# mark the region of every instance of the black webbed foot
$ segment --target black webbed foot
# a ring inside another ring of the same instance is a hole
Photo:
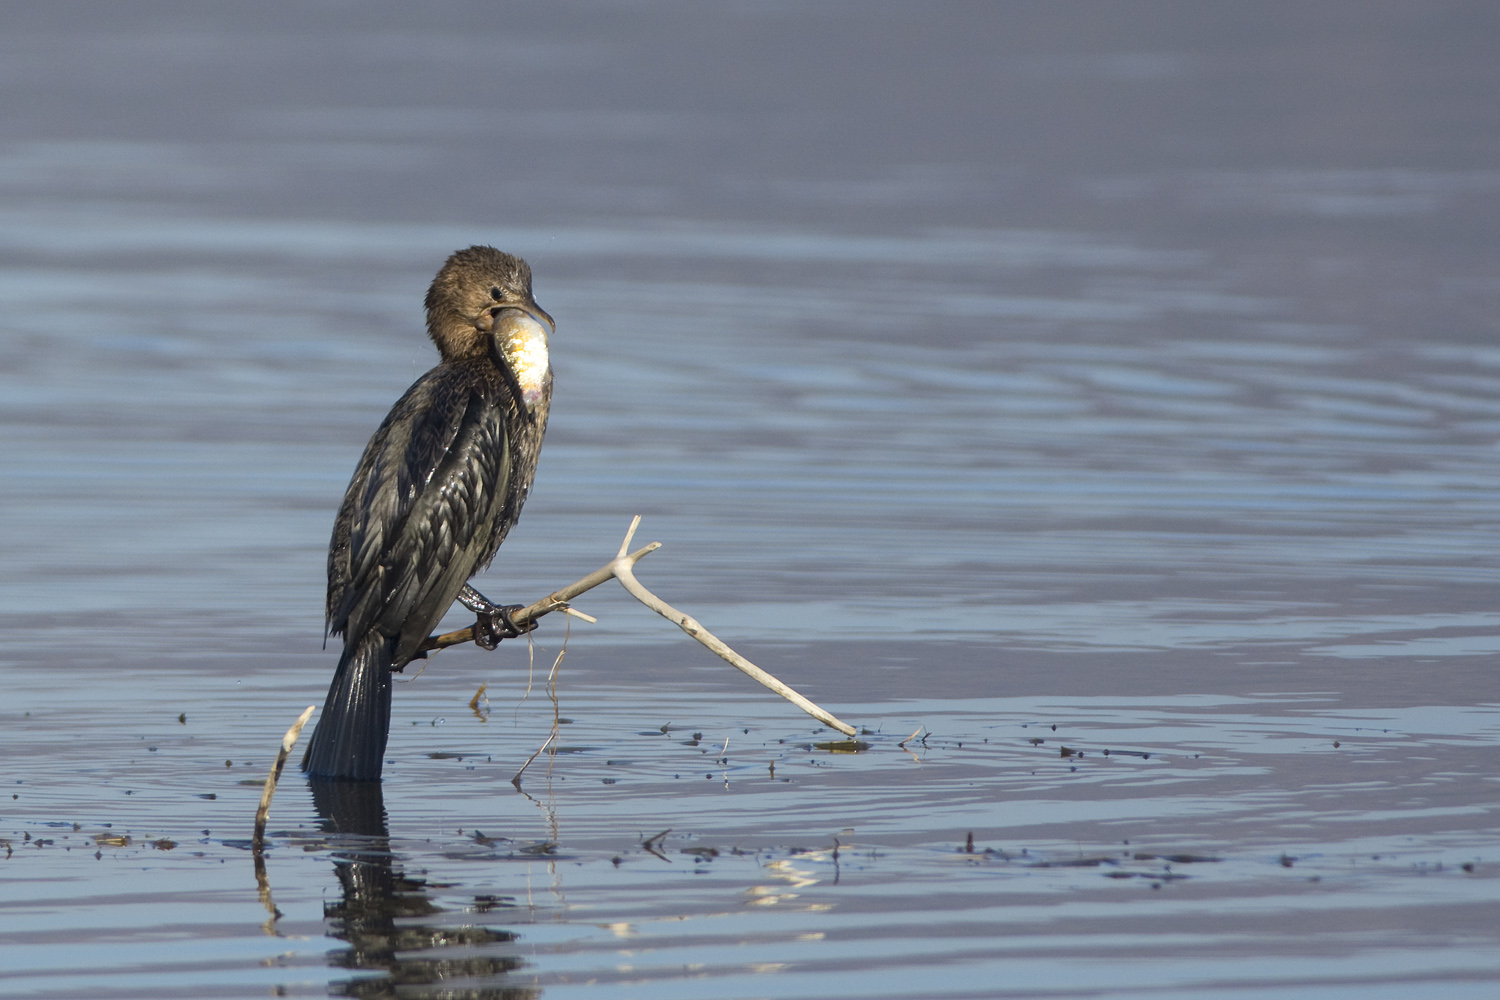
[[[536,622],[528,622],[525,626],[517,625],[510,616],[525,606],[524,605],[494,606],[476,613],[477,620],[474,629],[474,641],[484,649],[494,650],[503,639],[514,638],[536,629]]]

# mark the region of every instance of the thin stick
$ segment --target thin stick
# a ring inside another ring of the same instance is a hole
[[[557,696],[556,680],[560,665],[567,651],[567,635],[565,635],[563,647],[559,652],[549,673],[547,687],[553,710],[553,719],[551,729],[547,738],[538,750],[531,755],[512,779],[512,783],[517,790],[521,790],[521,779],[524,772],[541,752],[560,737],[560,709]],[[549,775],[551,765],[549,760]]]
[[[685,632],[717,655],[761,684],[794,704],[821,722],[849,736],[856,735],[857,731],[770,674],[744,658],[702,626],[697,620],[666,603],[638,582],[633,573],[633,564],[640,557],[635,554],[626,555],[626,551],[641,520],[636,515],[615,559],[609,568],[628,592],[647,607],[676,624]],[[645,549],[640,554],[655,548],[655,544]]]
[[[263,850],[266,824],[275,790],[287,759],[298,739],[303,728],[315,710],[316,706],[309,706],[283,736],[280,750],[267,778],[258,810],[256,814],[254,832],[252,843],[253,849],[257,854]]]

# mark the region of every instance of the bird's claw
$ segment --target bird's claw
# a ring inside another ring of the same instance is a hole
[[[511,618],[512,614],[523,609],[524,605],[497,606],[490,610],[477,612],[474,630],[474,642],[486,650],[494,650],[504,638],[514,638],[536,629],[536,622],[527,622],[524,627],[515,623]]]

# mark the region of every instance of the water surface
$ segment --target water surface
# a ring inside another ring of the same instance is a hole
[[[1496,991],[1497,494],[1500,490],[1500,272],[1493,15],[1465,4],[1342,4],[1211,13],[1166,0],[1122,13],[1109,4],[954,6],[932,15],[894,5],[515,7],[500,25],[488,7],[316,9],[280,4],[215,14],[165,2],[79,17],[55,7],[7,14],[0,109],[0,559],[0,741],[11,798],[0,806],[0,996],[945,997],[1485,997]],[[538,299],[558,320],[553,423],[526,516],[479,587],[494,596],[529,601],[607,561],[634,513],[664,546],[639,567],[645,583],[862,731],[860,753],[743,679],[613,588],[579,601],[599,625],[546,623],[535,648],[451,649],[398,687],[387,777],[379,796],[339,796],[287,779],[261,879],[246,845],[259,786],[284,727],[323,694],[336,654],[321,647],[323,554],[334,509],[367,434],[434,355],[420,333],[420,295],[447,252],[491,242],[532,262]],[[511,785],[558,718],[559,741]],[[555,709],[543,679],[565,643]]]

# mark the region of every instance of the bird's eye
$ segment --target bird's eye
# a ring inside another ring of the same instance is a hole
[[[490,295],[493,300],[499,302],[502,297],[502,293],[499,287],[492,287],[490,291]]]

